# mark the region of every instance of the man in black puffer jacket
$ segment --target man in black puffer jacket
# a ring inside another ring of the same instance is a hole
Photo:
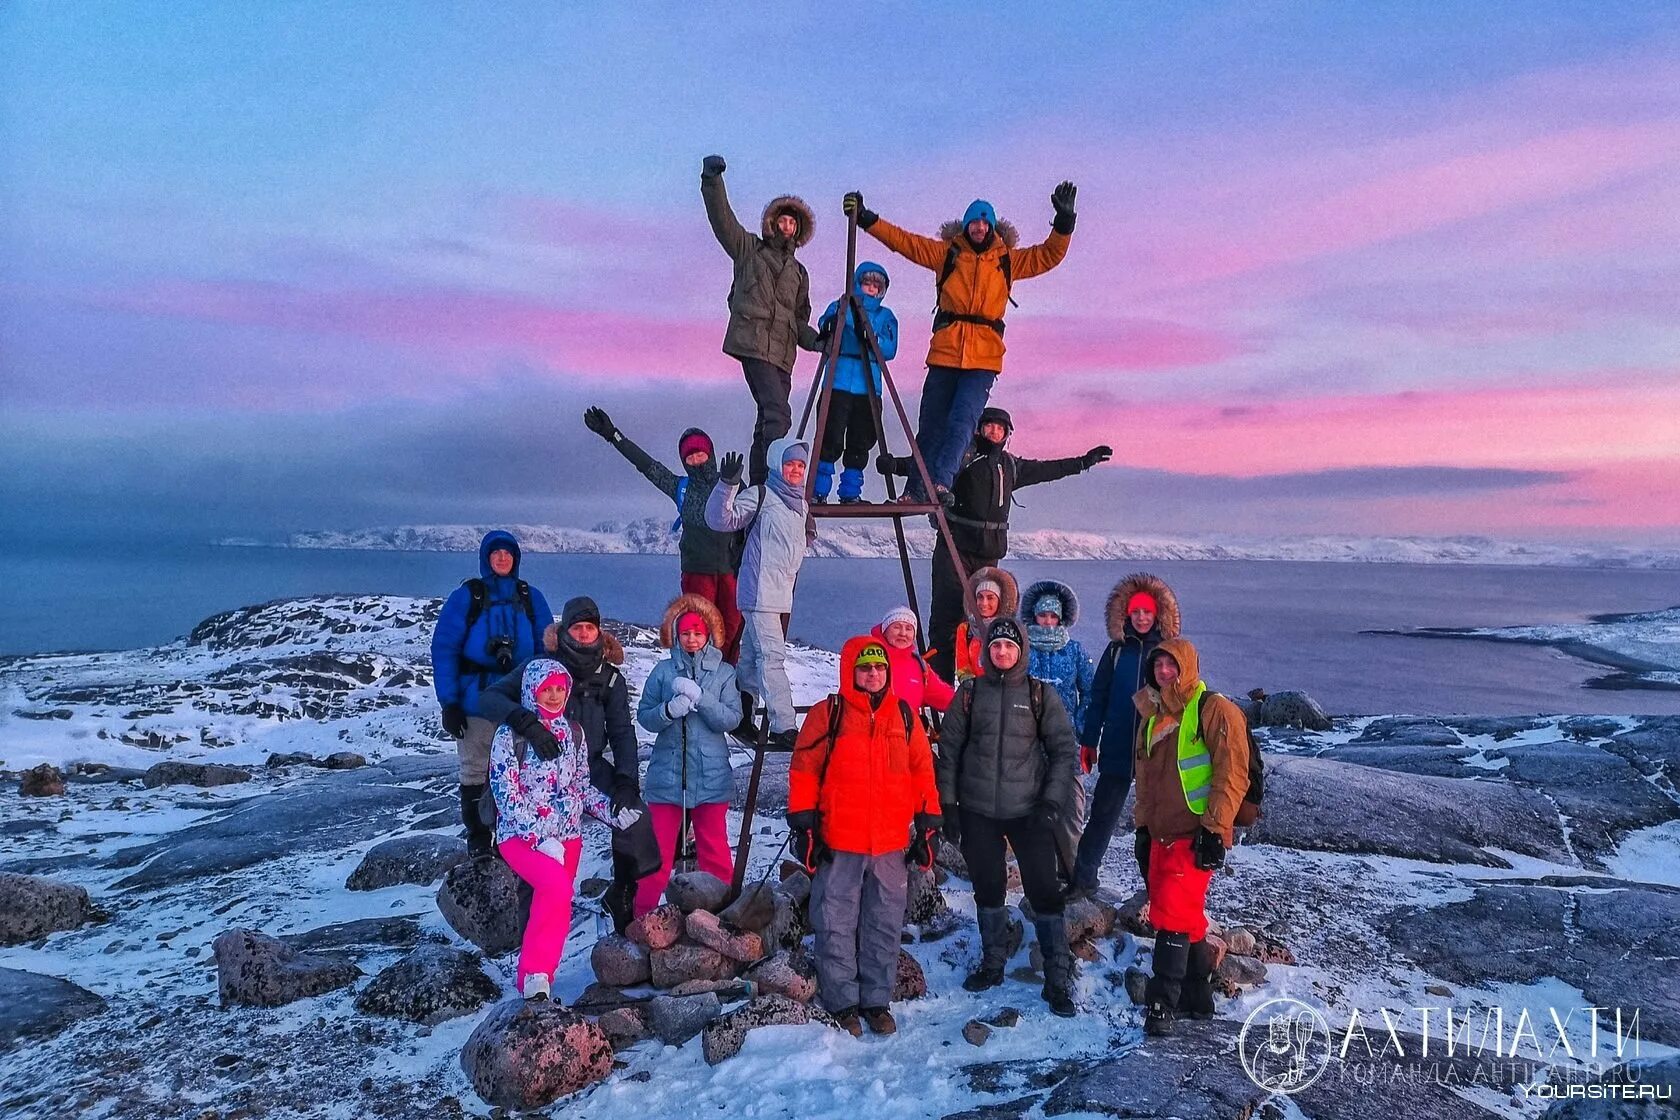
[[[1073,807],[1077,746],[1071,722],[1056,691],[1028,678],[1024,636],[1016,620],[1001,617],[988,626],[983,675],[963,682],[942,723],[936,774],[947,839],[960,845],[970,871],[982,940],[982,964],[963,982],[966,990],[979,991],[1001,984],[1006,961],[1007,937],[1005,842],[1015,852],[1044,960],[1045,980],[1042,996],[1057,1016],[1075,1015],[1072,990],[1074,964],[1067,937],[1058,872],[1056,826],[1062,814]]]

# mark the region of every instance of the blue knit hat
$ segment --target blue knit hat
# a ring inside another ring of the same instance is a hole
[[[984,219],[994,231],[998,224],[994,208],[990,202],[982,199],[975,199],[968,207],[964,214],[963,221],[964,226],[977,219]]]

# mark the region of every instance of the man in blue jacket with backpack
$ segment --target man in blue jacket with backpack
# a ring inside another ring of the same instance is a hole
[[[841,463],[838,497],[841,505],[861,502],[865,468],[878,437],[873,398],[879,398],[883,389],[880,366],[867,350],[848,307],[844,316],[840,348],[832,372],[833,387],[824,428],[813,497],[824,504],[832,491],[837,461]],[[854,290],[884,359],[893,360],[897,350],[898,323],[895,314],[881,302],[890,282],[885,267],[867,260],[854,271]],[[825,340],[842,312],[839,299],[831,303],[819,320],[819,333]]]
[[[480,576],[463,582],[448,598],[440,613],[432,639],[433,676],[444,730],[456,740],[460,764],[460,805],[470,853],[476,858],[493,852],[493,836],[477,811],[487,780],[490,748],[497,724],[479,715],[479,694],[492,682],[539,652],[543,630],[553,619],[552,611],[541,593],[518,577],[520,547],[511,533],[497,529],[485,535],[479,547]]]

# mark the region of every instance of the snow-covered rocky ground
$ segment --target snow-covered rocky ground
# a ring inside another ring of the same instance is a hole
[[[1649,689],[1680,690],[1680,605],[1659,611],[1597,615],[1579,623],[1483,628],[1426,628],[1398,632],[1413,637],[1472,640],[1548,646],[1614,671],[1587,681],[1583,687],[1602,689]]]
[[[1010,533],[1010,555],[1018,560],[1260,560],[1654,569],[1680,569],[1680,551],[1596,543],[1579,546],[1497,540],[1473,535],[1443,538],[1319,536],[1253,540],[1233,538],[1191,539],[1023,529]],[[475,552],[484,533],[497,526],[421,525],[298,532],[279,542],[243,538],[222,540],[222,545],[324,549]],[[670,519],[644,518],[627,522],[605,522],[588,529],[542,525],[499,526],[513,531],[527,551],[536,553],[675,554],[677,549]],[[824,557],[893,558],[899,554],[891,527],[849,520],[824,522],[811,554]],[[912,520],[905,527],[913,553],[930,556],[935,535],[925,523]]]
[[[1523,1088],[1585,1068],[1583,1013],[1575,1010],[1573,1059],[1546,1029],[1546,1008],[1638,1007],[1643,1057],[1663,1057],[1680,1044],[1680,718],[1422,718],[1393,716],[1341,721],[1324,733],[1269,729],[1268,813],[1214,884],[1211,908],[1219,922],[1265,932],[1292,950],[1296,964],[1270,964],[1263,983],[1221,1003],[1220,1018],[1146,1043],[1123,981],[1127,967],[1148,962],[1148,943],[1123,934],[1097,942],[1099,959],[1080,966],[1081,1017],[1058,1021],[1042,1007],[1026,946],[1001,990],[971,996],[959,984],[976,950],[973,926],[907,947],[926,971],[929,996],[899,1006],[899,1035],[856,1041],[816,1025],[757,1029],[738,1056],[709,1067],[697,1039],[677,1048],[646,1041],[622,1052],[608,1080],[544,1111],[556,1117],[828,1116],[864,1110],[873,1117],[1074,1115],[1353,1118],[1403,1109],[1413,1117],[1540,1116],[1546,1104]],[[287,600],[215,616],[172,645],[119,653],[0,660],[0,768],[14,773],[47,761],[71,773],[63,795],[27,798],[0,786],[0,871],[46,876],[86,888],[105,920],[0,949],[0,979],[29,974],[64,978],[104,999],[103,1007],[57,1030],[9,1041],[6,1031],[42,1011],[43,996],[0,1008],[0,1114],[9,1117],[331,1117],[487,1115],[457,1060],[482,1011],[427,1027],[357,1012],[356,991],[418,941],[465,945],[437,912],[435,883],[350,892],[344,882],[369,848],[396,835],[455,836],[454,755],[435,722],[426,649],[437,600],[367,597]],[[1357,1008],[1376,1051],[1385,1045],[1379,1008],[1399,1011],[1399,1038],[1414,1042],[1423,1006],[1514,1021],[1524,1007],[1539,1026],[1537,1053],[1394,1079],[1395,1059],[1337,1061],[1312,1089],[1272,1100],[1245,1077],[1232,1047],[1245,1017],[1279,996],[1312,1003],[1339,1029]],[[219,1007],[211,940],[238,925],[350,954],[365,975],[354,986],[268,1010]],[[767,765],[751,875],[767,874],[781,839],[786,759]],[[212,788],[141,784],[140,772],[164,760],[239,765],[251,779]],[[599,918],[586,898],[577,913],[558,992],[573,999],[587,986]],[[837,661],[829,651],[795,650],[795,696],[805,704],[832,690]],[[619,626],[635,686],[660,655],[652,630]],[[1104,867],[1108,892],[1118,902],[1139,886],[1125,836]],[[1022,1017],[977,1048],[962,1037],[963,1024],[1011,1005]],[[295,752],[318,758],[351,751],[367,763],[338,771],[266,760]],[[606,836],[591,825],[580,881],[607,874]],[[973,915],[966,883],[951,876],[943,890],[959,914]],[[485,963],[511,996],[511,957]]]

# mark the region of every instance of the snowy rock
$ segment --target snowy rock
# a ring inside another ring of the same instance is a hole
[[[598,939],[591,951],[591,967],[597,979],[603,984],[619,987],[628,987],[648,982],[651,977],[650,953],[647,948],[626,936],[608,935]]]
[[[314,928],[300,932],[281,936],[280,940],[292,948],[305,952],[333,951],[356,947],[410,947],[422,938],[418,915],[398,915],[387,917],[359,919]],[[427,934],[433,939],[441,935]]]
[[[428,885],[437,881],[450,869],[468,858],[466,844],[457,837],[415,834],[384,841],[371,848],[345,882],[348,890],[365,891],[403,884]]]
[[[665,949],[651,951],[651,981],[656,988],[669,989],[690,980],[719,980],[734,977],[735,964],[714,950],[701,945],[680,942]]]
[[[715,1065],[739,1052],[749,1031],[760,1027],[782,1025],[802,1025],[827,1018],[804,1004],[779,995],[760,995],[741,1006],[714,1019],[706,1025],[702,1033],[702,1055],[708,1064]]]
[[[526,905],[521,904],[518,877],[499,859],[462,862],[448,871],[436,895],[437,908],[456,934],[476,945],[490,956],[499,956],[520,947],[527,913]]]
[[[1680,783],[1680,716],[1645,717],[1634,730],[1615,735],[1606,749],[1612,750],[1626,758],[1642,773],[1649,775],[1659,773],[1665,774],[1670,782]]]
[[[779,817],[786,813],[791,754],[767,753],[764,758],[755,812],[759,817]],[[733,769],[733,790],[729,808],[738,812],[744,809],[751,776],[751,764],[746,764]]]
[[[802,906],[808,902],[812,885],[810,876],[801,868],[796,867],[786,874],[776,888],[777,893],[785,895],[795,903]]]
[[[983,1046],[988,1040],[992,1032],[990,1027],[978,1020],[971,1019],[963,1027],[961,1032],[963,1039],[976,1047]]]
[[[901,949],[897,959],[894,982],[891,997],[893,1001],[920,999],[927,994],[927,986],[924,972],[918,961],[906,951]]]
[[[950,909],[936,881],[934,872],[913,866],[908,872],[908,892],[905,922],[919,926],[929,923]]]
[[[946,870],[951,874],[966,880],[970,878],[968,866],[960,847],[947,841],[942,834],[935,839],[936,849],[935,855],[936,865]]]
[[[611,1073],[614,1049],[599,1025],[553,1001],[530,1001],[514,998],[495,1006],[475,1028],[462,1050],[460,1064],[479,1096],[490,1105],[511,1110],[535,1110],[604,1079]]]
[[[716,994],[707,993],[685,996],[661,995],[649,1000],[645,1006],[648,1024],[654,1036],[666,1045],[681,1046],[694,1037],[721,1011],[721,1002]]]
[[[15,945],[34,940],[54,932],[74,930],[98,916],[84,888],[55,880],[22,874],[0,873],[0,946]]]
[[[1151,1043],[1123,1052],[1116,1058],[1082,1068],[1056,1086],[1042,1105],[1044,1116],[1083,1114],[1125,1118],[1194,1117],[1209,1120],[1242,1120],[1263,1115],[1258,1108],[1269,1095],[1249,1079],[1233,1051],[1234,1031],[1181,1028],[1167,1044]]]
[[[775,894],[775,913],[767,935],[767,947],[771,949],[797,949],[810,929],[808,919],[808,908],[805,902],[795,900],[789,895],[779,890]]]
[[[1149,974],[1135,966],[1130,966],[1125,971],[1123,978],[1123,984],[1129,1000],[1136,1006],[1145,1006],[1148,1002],[1148,988]]]
[[[1304,692],[1290,690],[1267,695],[1249,715],[1251,724],[1256,727],[1283,727],[1319,731],[1330,730],[1332,722],[1320,704]]]
[[[683,912],[673,903],[665,903],[632,921],[626,930],[626,936],[650,949],[663,949],[675,944],[681,936],[684,926]]]
[[[693,941],[714,950],[733,961],[748,963],[761,959],[765,954],[763,939],[753,932],[726,930],[717,915],[705,910],[695,910],[687,914],[685,926],[688,937]]]
[[[472,1012],[501,995],[498,985],[482,970],[476,954],[443,946],[427,945],[414,950],[379,973],[357,997],[354,1006],[362,1013],[401,1018],[430,1025]]]
[[[106,1005],[103,998],[66,980],[11,968],[0,968],[0,1054],[22,1039],[33,1038],[54,1034],[76,1021],[103,1011]]]
[[[1457,746],[1462,742],[1459,734],[1437,718],[1397,716],[1380,718],[1372,721],[1352,743],[1385,743],[1427,746]]]
[[[1622,732],[1622,721],[1614,718],[1580,716],[1561,720],[1558,726],[1560,732],[1580,741],[1609,738]]]
[[[315,761],[314,757],[304,752],[271,752],[268,756],[265,763],[266,768],[275,769],[297,765],[313,765]]]
[[[146,771],[142,780],[147,789],[167,785],[190,785],[202,787],[213,787],[250,781],[251,774],[244,769],[216,764],[193,763],[174,761],[164,761],[156,764]]]
[[[673,875],[666,886],[665,897],[680,908],[685,915],[697,910],[717,911],[723,908],[730,886],[708,872],[692,871]]]
[[[234,928],[221,933],[212,943],[218,971],[218,987],[223,1006],[238,1005],[275,1007],[352,984],[362,971],[351,962],[332,956],[301,953],[272,936],[246,929]]]
[[[571,1005],[574,1010],[591,1015],[600,1015],[608,1011],[628,1006],[641,1006],[637,997],[628,995],[621,989],[596,982],[588,984]]]
[[[652,1036],[647,1013],[644,1007],[632,1005],[613,1009],[601,1014],[597,1020],[597,1024],[606,1036],[615,1052],[624,1050]]]
[[[1225,945],[1229,951],[1237,954],[1251,956],[1255,954],[1257,944],[1255,935],[1247,929],[1240,927],[1233,927],[1227,931],[1223,939]]]
[[[21,796],[32,797],[59,796],[65,792],[65,777],[56,767],[49,763],[42,763],[22,773],[18,790]]]
[[[360,768],[367,765],[367,759],[360,754],[350,751],[339,751],[328,755],[317,763],[321,768],[331,770],[347,770]]]
[[[740,896],[717,915],[721,920],[738,929],[760,933],[766,930],[774,919],[775,911],[775,889],[765,881],[745,886]]]
[[[784,950],[756,965],[746,973],[746,978],[756,984],[765,993],[785,996],[803,1003],[808,1002],[816,995],[817,986],[814,968],[802,954],[797,956]]]
[[[1623,1063],[1611,1068],[1591,1082],[1596,1085],[1633,1087],[1634,1094],[1645,1092],[1652,1095],[1645,1100],[1619,1101],[1608,1099],[1560,1101],[1551,1105],[1539,1120],[1673,1120],[1676,1099],[1680,1099],[1680,1055],[1663,1058]]]
[[[1234,952],[1227,952],[1219,962],[1215,971],[1218,976],[1236,987],[1254,987],[1264,982],[1267,974],[1265,965],[1255,957],[1238,954]]]
[[[1625,833],[1680,817],[1680,808],[1644,778],[1632,762],[1615,752],[1566,741],[1505,747],[1496,755],[1509,761],[1501,775],[1508,781],[1541,790],[1571,819],[1571,843],[1587,864],[1603,868],[1605,858],[1613,855]]]
[[[1111,903],[1094,898],[1083,898],[1068,903],[1063,910],[1069,941],[1089,940],[1100,937],[1106,937],[1112,934],[1118,921],[1118,911]]]
[[[1476,777],[1479,772],[1466,769],[1466,762],[1477,753],[1467,746],[1359,745],[1354,743],[1327,751],[1321,756],[1342,762],[1405,773],[1454,778]]]
[[[1117,925],[1125,932],[1140,938],[1154,937],[1155,931],[1147,919],[1147,890],[1141,889],[1130,896],[1117,907]],[[1268,812],[1270,808],[1270,789],[1268,785]]]
[[[1102,959],[1101,952],[1091,940],[1087,939],[1070,941],[1070,950],[1077,959],[1090,963],[1096,963]],[[1040,962],[1037,967],[1043,967]]]
[[[690,980],[666,990],[665,995],[677,997],[706,994],[716,994],[722,1001],[730,1001],[740,998],[746,998],[753,993],[748,983],[740,979],[731,978],[718,980]]]

